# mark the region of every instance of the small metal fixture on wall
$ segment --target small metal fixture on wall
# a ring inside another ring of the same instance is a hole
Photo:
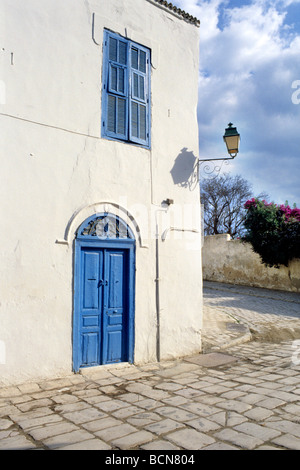
[[[230,122],[225,130],[225,135],[224,133],[223,139],[226,145],[229,157],[218,158],[208,159],[198,159],[199,177],[200,179],[200,173],[203,168],[203,176],[208,176],[215,175],[212,177],[217,177],[221,170],[222,166],[225,161],[232,160],[236,157],[239,151],[240,135],[237,131],[237,128]],[[213,163],[211,167],[210,162],[215,162],[219,161],[223,162],[219,165]]]

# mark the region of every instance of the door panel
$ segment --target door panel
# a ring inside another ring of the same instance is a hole
[[[84,333],[83,331],[82,338],[82,366],[95,365],[99,364],[99,334],[97,333]]]
[[[109,288],[108,307],[111,309],[123,308],[123,282],[124,260],[124,252],[117,253],[113,252],[114,253],[108,253],[108,266]]]
[[[99,309],[99,297],[98,286],[100,271],[100,267],[103,262],[103,256],[102,252],[83,252],[84,259],[83,260],[84,268],[83,266],[84,274],[84,281],[83,304],[83,309]]]
[[[127,327],[128,320],[127,309],[127,305],[128,287],[126,290],[126,280],[129,276],[126,276],[127,260],[127,254],[126,250],[112,250],[106,251],[105,258],[105,270],[108,281],[108,285],[104,298],[104,309],[103,346],[103,359],[105,363],[120,362],[128,360]]]

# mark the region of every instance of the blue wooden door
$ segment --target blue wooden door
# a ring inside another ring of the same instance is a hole
[[[129,290],[130,268],[129,263],[130,255],[129,250],[125,249],[87,247],[81,246],[79,256],[80,269],[78,269],[79,279],[77,286],[79,298],[77,302],[77,318],[75,324],[78,331],[78,340],[76,346],[77,367],[88,367],[97,365],[129,361]]]

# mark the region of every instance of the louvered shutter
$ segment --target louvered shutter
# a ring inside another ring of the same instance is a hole
[[[128,71],[127,67],[128,57],[128,43],[109,34],[108,33],[105,45],[107,49],[106,53],[108,58],[106,66],[106,80],[104,80],[104,89],[106,92],[106,101],[104,126],[106,127],[106,134],[111,137],[127,140],[128,136],[128,116]]]
[[[149,141],[149,124],[150,120],[149,111],[149,70],[150,62],[149,51],[135,44],[130,44],[130,89],[129,126],[129,139],[133,142],[148,145]]]

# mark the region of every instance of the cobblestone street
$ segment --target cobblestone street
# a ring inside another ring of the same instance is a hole
[[[39,383],[32,383],[0,389],[0,450],[43,449],[68,450],[161,450],[228,450],[291,449],[300,450],[300,335],[296,336],[300,322],[300,305],[297,295],[222,285],[206,284],[204,290],[205,298],[204,303],[209,315],[204,329],[206,349],[203,354],[179,360],[138,366],[125,365],[92,369],[85,373]],[[271,342],[270,327],[274,321],[285,330],[285,335],[279,339],[278,331]],[[225,344],[217,342],[220,336]]]

